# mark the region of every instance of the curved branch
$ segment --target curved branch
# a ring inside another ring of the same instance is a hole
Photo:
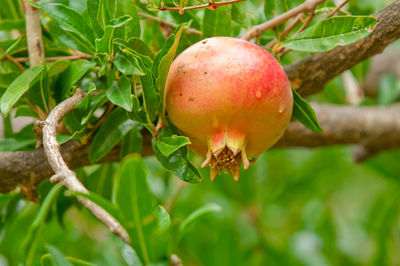
[[[43,135],[43,144],[45,153],[48,161],[55,174],[50,179],[51,182],[59,182],[72,191],[76,191],[87,194],[89,192],[79,180],[74,172],[70,170],[63,158],[60,151],[60,144],[58,143],[56,138],[57,128],[60,121],[66,114],[75,108],[75,105],[79,103],[84,97],[84,94],[79,88],[74,95],[62,102],[53,109],[48,116],[45,121],[38,122],[38,125],[42,127]],[[126,243],[131,244],[127,233],[124,228],[120,225],[118,221],[102,208],[86,198],[81,197],[77,197],[80,202],[87,208],[105,225],[115,234],[121,238]]]
[[[292,88],[297,90],[303,96],[307,96],[321,91],[326,83],[346,70],[382,51],[390,44],[400,37],[400,0],[393,3],[374,15],[379,21],[373,32],[367,37],[355,43],[345,46],[340,46],[328,52],[315,54],[307,57],[289,66],[284,68],[292,84]]]

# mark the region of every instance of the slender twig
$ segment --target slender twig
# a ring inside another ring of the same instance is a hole
[[[181,14],[185,11],[190,10],[205,8],[208,8],[214,10],[219,7],[222,6],[233,4],[245,1],[247,0],[232,0],[228,1],[218,2],[211,1],[208,3],[200,5],[181,8],[179,6],[177,7],[166,7],[162,1],[161,6],[158,10],[163,11],[167,10],[170,11],[180,11],[180,15]]]
[[[44,61],[51,62],[61,60],[66,60],[70,61],[82,59],[92,59],[93,57],[93,56],[86,54],[79,54],[81,55],[66,56],[50,57],[44,58]],[[17,62],[28,62],[29,60],[29,58],[25,57],[22,57],[13,59]],[[4,57],[3,60],[5,59]]]
[[[84,94],[79,88],[74,95],[57,105],[49,114],[45,121],[39,121],[37,124],[42,127],[43,135],[43,146],[49,163],[55,174],[50,179],[51,182],[60,182],[71,191],[75,191],[83,193],[88,193],[88,191],[82,183],[78,179],[75,173],[71,170],[69,168],[62,157],[60,150],[60,145],[57,141],[56,136],[57,128],[60,120],[69,112],[75,108],[75,105],[79,103],[84,97]],[[121,238],[125,242],[129,244],[130,242],[128,235],[124,228],[119,223],[119,222],[103,209],[89,200],[82,197],[78,197],[78,200],[88,209],[115,234]]]
[[[25,71],[25,68],[16,60],[5,51],[1,48],[0,49],[0,53],[2,53],[4,57],[2,57],[9,60],[7,61],[10,61],[16,65],[21,72]]]
[[[301,22],[304,15],[303,13],[299,14],[286,26],[286,27],[283,32],[279,35],[279,39],[282,40]],[[265,46],[267,47],[265,48],[273,48],[274,46],[277,42],[277,40],[273,40]]]
[[[345,5],[350,1],[348,0],[344,0],[338,5],[337,6],[337,7],[331,11],[327,17],[328,18],[332,16],[338,11]]]
[[[161,25],[165,25],[174,28],[176,28],[178,25],[174,23],[164,20],[160,18],[156,17],[140,12],[138,12],[138,15],[148,19],[153,20],[161,24]],[[194,34],[201,35],[202,33],[202,32],[196,29],[191,28],[187,28],[186,31],[186,33],[190,34]]]
[[[309,15],[308,16],[301,26],[293,35],[294,36],[298,35],[301,32],[306,29],[309,24],[314,16],[314,10],[310,10],[312,11],[309,11]],[[277,56],[280,57],[281,57],[290,51],[291,51],[291,49],[283,47],[280,47],[279,51],[277,52]]]
[[[244,34],[241,38],[245,40],[250,40],[256,37],[257,37],[267,30],[272,28],[282,23],[291,18],[296,16],[301,13],[308,12],[313,10],[320,4],[326,1],[327,0],[307,0],[307,1],[300,5],[264,23],[255,26],[251,28],[248,32]]]

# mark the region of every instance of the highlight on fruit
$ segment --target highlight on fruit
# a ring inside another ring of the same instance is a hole
[[[165,93],[166,109],[170,119],[192,143],[189,147],[195,152],[205,157],[202,167],[210,166],[210,177],[212,182],[221,171],[229,171],[235,181],[239,180],[240,168],[248,169],[250,165],[261,153],[272,146],[283,134],[290,120],[292,114],[293,100],[289,81],[282,67],[268,51],[261,47],[248,41],[227,37],[214,37],[199,42],[188,48],[179,55],[172,64],[168,75]]]

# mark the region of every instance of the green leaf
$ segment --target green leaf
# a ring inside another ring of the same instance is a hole
[[[48,113],[49,113],[50,109],[49,103],[50,99],[50,94],[49,90],[50,90],[48,83],[48,77],[49,77],[47,69],[45,64],[43,64],[43,68],[41,72],[40,81],[40,90],[41,102],[40,106],[42,107],[43,106],[45,112]]]
[[[157,225],[157,231],[159,232],[163,232],[167,230],[171,225],[171,219],[169,214],[162,205],[158,205],[154,212],[155,212],[155,216]]]
[[[99,23],[97,18],[99,10],[99,0],[87,0],[87,8],[90,24],[91,22],[92,27],[95,31],[98,37],[103,36],[104,32],[104,31],[100,24]]]
[[[123,245],[122,249],[121,254],[124,260],[128,265],[129,266],[143,266],[143,265],[135,250],[130,246],[124,243],[121,245]]]
[[[25,19],[2,19],[4,20],[0,20],[0,30],[3,31],[13,30],[14,29],[21,30],[25,29]]]
[[[163,156],[167,157],[182,147],[191,143],[190,141],[187,137],[174,135],[170,137],[161,137],[156,141],[156,145],[158,149],[162,154]]]
[[[217,36],[231,36],[232,29],[231,26],[231,19],[232,21],[231,12],[232,8],[229,4],[225,6],[222,6],[214,10],[205,9],[204,12],[203,27],[202,31],[205,38]]]
[[[102,196],[94,192],[89,191],[89,193],[84,193],[76,191],[68,191],[68,193],[74,196],[79,196],[87,199],[98,205],[111,215],[122,225],[126,222],[123,219],[122,212],[120,208]]]
[[[36,142],[35,138],[20,139],[14,138],[5,138],[0,140],[0,151],[5,151],[9,152],[21,150],[27,147],[34,145]]]
[[[155,201],[154,197],[150,192],[147,182],[147,177],[146,168],[141,157],[137,154],[133,154],[125,157],[116,173],[115,179],[114,201],[121,209],[126,220],[127,221],[131,221],[127,228],[134,248],[143,262],[147,265],[150,261],[148,247],[149,243],[145,233],[146,226],[143,221],[147,217],[151,216]]]
[[[154,79],[150,69],[146,68],[143,68],[145,75],[139,77],[142,85],[143,99],[143,103],[144,109],[146,113],[147,118],[147,122],[151,125],[155,117],[155,113],[157,112],[159,104],[160,104],[160,95],[156,89]]]
[[[377,22],[376,18],[368,16],[348,16],[342,17],[338,16],[323,20],[317,24],[312,26],[295,36],[283,42],[282,45],[290,49],[309,52],[323,52],[328,51],[340,45],[344,46],[355,42],[369,35],[373,30]]]
[[[190,214],[189,216],[182,221],[180,225],[178,230],[179,232],[178,239],[180,239],[184,234],[190,225],[191,225],[195,222],[201,217],[208,214],[218,212],[222,209],[221,208],[220,206],[214,203],[209,203],[204,205]]]
[[[136,123],[132,120],[128,119],[126,111],[120,108],[117,108],[108,116],[94,137],[93,141],[90,148],[89,154],[89,158],[91,162],[96,162],[106,155],[114,146],[118,144],[123,137],[134,127]]]
[[[94,68],[95,64],[87,60],[77,60],[72,62],[68,68],[60,75],[56,83],[56,97],[58,101],[61,101],[69,92],[74,84],[76,84],[86,73]]]
[[[112,20],[115,18],[116,12],[116,7],[117,1],[115,0],[101,0],[100,3],[100,9],[99,14],[98,16],[102,23],[104,28],[108,25],[110,25]]]
[[[152,141],[153,150],[156,157],[161,163],[165,168],[173,172],[181,179],[187,182],[194,183],[202,182],[203,180],[198,171],[189,160],[187,157],[188,151],[186,146],[183,147],[174,152],[169,156],[164,156],[158,148],[154,139]]]
[[[49,78],[48,72],[46,66],[46,64],[42,64],[42,70],[40,74],[39,75],[39,81],[28,90],[26,95],[30,102],[35,105],[39,106],[42,110],[48,113],[50,109],[49,103],[50,99],[50,88],[48,82],[48,76]]]
[[[125,34],[124,39],[128,39],[130,37],[136,37],[140,38],[141,32],[141,28],[135,0],[118,0],[117,3],[117,14],[121,16],[122,15],[129,15],[132,19],[130,22],[125,25]]]
[[[139,155],[142,151],[143,143],[143,138],[141,133],[142,125],[139,124],[136,126],[123,138],[121,146],[121,158],[131,153],[139,153]]]
[[[94,264],[74,257],[67,256],[65,258],[71,263],[75,266],[97,266]],[[53,264],[52,255],[49,253],[47,253],[43,255],[40,260],[42,266],[47,266],[47,265],[51,266],[55,265]]]
[[[49,251],[52,257],[53,265],[56,266],[73,266],[73,264],[68,261],[68,260],[61,251],[54,247],[50,245],[46,245],[47,250]]]
[[[286,0],[265,0],[264,3],[264,13],[267,21],[268,20],[269,20],[280,14],[281,14],[287,11],[288,10],[288,6]]]
[[[79,124],[83,125],[86,124],[93,115],[95,111],[99,108],[106,102],[107,102],[107,98],[104,92],[100,94],[96,95],[92,101],[91,101],[87,110],[84,114],[81,119],[81,123]]]
[[[138,59],[133,57],[132,56],[128,57],[122,54],[118,53],[114,58],[113,62],[119,71],[125,75],[145,75],[139,64]]]
[[[292,89],[293,95],[293,116],[308,128],[315,132],[322,132],[322,128],[320,126],[317,118],[314,111],[308,102],[301,97],[296,91]]]
[[[71,62],[67,60],[56,60],[58,61],[48,63],[46,64],[48,71],[49,77],[51,77],[59,74],[65,71],[69,66]]]
[[[147,45],[144,41],[139,38],[134,37],[132,38],[131,38],[127,41],[123,40],[119,38],[114,39],[115,44],[118,44],[120,47],[125,48],[127,48],[136,51],[138,54],[150,57],[150,58],[154,58],[154,54]]]
[[[50,209],[51,204],[57,197],[62,188],[62,184],[55,184],[51,189],[41,204],[39,210],[36,215],[32,223],[27,230],[27,233],[22,245],[23,250],[27,256],[26,265],[32,265],[33,257],[35,254],[36,241],[39,239],[40,228],[45,224],[45,220],[47,216]]]
[[[107,54],[112,55],[114,50],[112,41],[114,37],[114,33],[116,29],[123,26],[127,23],[133,19],[129,16],[124,16],[113,20],[111,25],[107,25],[107,26],[103,35],[101,39],[96,39],[95,44],[96,42],[96,49],[97,53]]]
[[[386,74],[380,80],[378,87],[378,92],[377,103],[380,105],[389,105],[395,102],[396,100],[400,95],[400,81],[394,75]]]
[[[36,113],[30,106],[26,105],[19,105],[16,109],[14,117],[21,117],[19,116],[31,117],[38,118],[37,114]]]
[[[28,69],[16,78],[9,86],[3,95],[0,104],[1,108],[1,112],[6,116],[8,115],[11,109],[14,105],[26,91],[36,83],[40,78],[40,74],[42,70],[42,66],[35,66],[35,67]]]
[[[111,87],[107,90],[106,94],[108,99],[113,103],[116,105],[120,106],[126,110],[130,112],[132,111],[132,107],[131,88],[131,84],[129,80],[125,77],[121,77],[118,81],[113,81]]]
[[[44,20],[43,22],[44,26],[48,28],[54,38],[64,45],[69,48],[76,49],[84,53],[91,54],[92,56],[95,52],[95,47],[89,44],[79,35],[72,32],[61,29],[59,25],[53,20]]]
[[[154,59],[153,68],[152,72],[156,78],[156,83],[158,90],[160,94],[163,98],[162,114],[164,115],[165,109],[165,96],[164,94],[166,81],[170,67],[174,59],[178,46],[181,35],[183,30],[184,24],[182,24],[176,29],[175,33],[170,36],[164,44],[162,48],[156,55]]]
[[[92,99],[91,93],[96,90],[96,85],[92,82],[90,82],[88,86],[88,88],[86,94],[82,100],[81,102],[76,105],[76,109],[86,110],[89,106],[90,102],[91,97]]]
[[[56,3],[47,3],[42,1],[40,2],[31,2],[31,4],[46,11],[49,15],[51,17],[59,24],[62,29],[72,32],[82,37],[83,41],[84,39],[88,45],[93,47],[94,42],[95,38],[93,31],[84,18],[77,12],[71,8],[62,4]]]

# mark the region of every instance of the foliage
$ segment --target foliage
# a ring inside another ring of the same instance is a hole
[[[10,125],[17,117],[44,118],[57,104],[71,96],[78,87],[87,92],[82,102],[63,119],[59,138],[62,142],[73,140],[91,144],[89,158],[92,164],[77,170],[77,175],[90,191],[87,195],[69,191],[43,180],[38,189],[40,204],[29,203],[16,191],[0,195],[0,265],[168,265],[170,256],[175,253],[188,265],[394,265],[399,263],[398,224],[400,212],[398,152],[385,153],[361,165],[352,164],[350,149],[341,147],[311,150],[297,149],[271,150],[262,155],[250,169],[242,172],[240,181],[236,184],[224,174],[211,184],[206,169],[198,169],[202,159],[189,151],[190,140],[183,136],[169,121],[164,109],[164,88],[168,71],[174,57],[187,47],[205,37],[220,36],[240,36],[252,26],[262,23],[298,5],[303,1],[269,0],[253,0],[220,7],[216,10],[202,9],[190,10],[181,15],[177,12],[152,12],[162,4],[158,1],[96,0],[43,0],[31,3],[42,10],[43,39],[46,57],[65,57],[56,61],[29,68],[29,63],[23,63],[24,72],[0,53],[0,102],[4,139],[0,140],[0,151],[34,150],[36,137],[30,124],[18,131]],[[261,34],[256,42],[263,47],[276,38],[278,44],[296,50],[281,59],[282,63],[289,64],[309,53],[328,50],[354,42],[368,35],[377,21],[368,16],[391,1],[350,1],[348,10],[355,16],[325,18],[333,8],[331,0],[321,6],[307,30],[281,41],[282,25]],[[4,9],[0,9],[0,47],[7,55],[17,58],[28,57],[23,14],[19,0],[6,0]],[[125,244],[105,228],[75,200],[76,196],[86,197],[101,206],[117,219],[128,232],[133,247]],[[294,91],[295,102],[293,116],[310,129],[319,132],[321,128],[310,105]],[[382,79],[377,100],[369,99],[374,104],[387,105],[396,101],[400,95],[399,82],[390,75]],[[336,78],[316,100],[344,104],[343,85]],[[121,149],[121,163],[99,163],[104,156],[118,145]],[[146,135],[151,135],[154,156],[143,158],[139,155]],[[140,16],[138,11],[176,24],[175,30]],[[83,53],[87,56],[73,62],[64,58]],[[194,1],[179,1],[180,8],[198,3]],[[359,80],[364,74],[356,68],[351,69]],[[201,35],[190,33],[187,28],[199,30]],[[166,6],[174,6],[173,1],[165,1]],[[160,123],[165,126],[158,132]]]

